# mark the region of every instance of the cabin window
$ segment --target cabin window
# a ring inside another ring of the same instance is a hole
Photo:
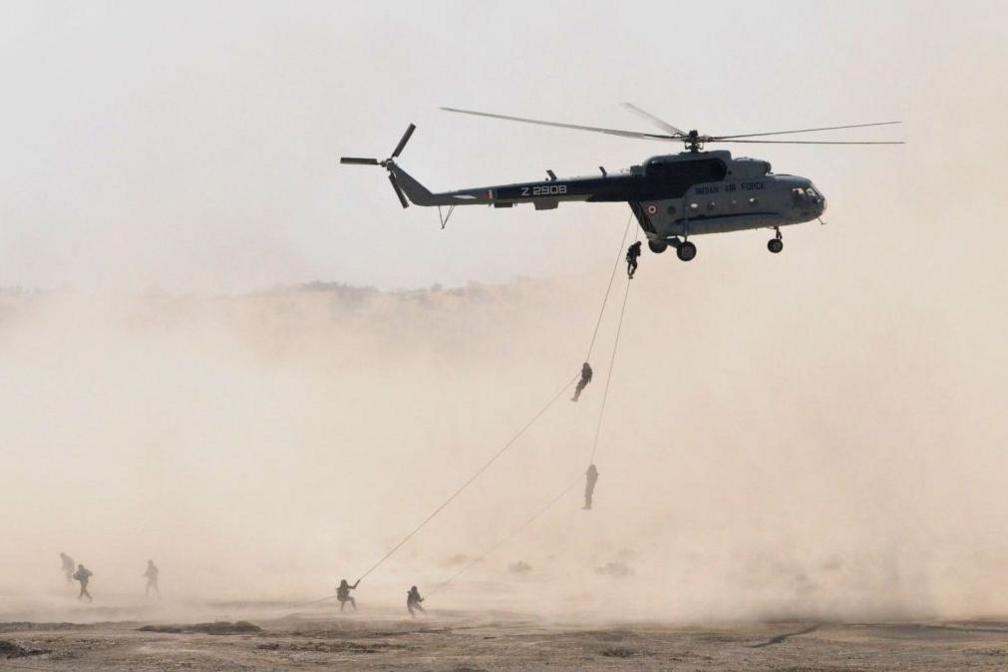
[[[757,197],[753,196],[748,199],[748,202],[750,206],[754,207],[759,204],[757,203],[759,202]]]
[[[689,206],[690,210],[694,212],[698,210],[699,208],[699,204],[694,202],[693,202],[689,204]]]
[[[707,210],[710,211],[714,211],[716,208],[717,203],[713,201],[709,201],[707,204]]]

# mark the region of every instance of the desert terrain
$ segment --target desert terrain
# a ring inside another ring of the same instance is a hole
[[[1008,660],[1008,622],[1002,620],[958,621],[893,621],[872,623],[762,622],[690,626],[676,626],[651,622],[581,622],[547,621],[514,613],[436,612],[414,620],[390,610],[386,613],[339,615],[319,609],[276,616],[275,606],[235,605],[217,609],[233,618],[247,617],[233,630],[218,622],[216,632],[181,632],[172,632],[179,624],[115,621],[86,624],[13,622],[0,624],[0,669],[89,671],[152,670],[424,670],[447,672],[546,670],[771,670],[803,672],[894,670],[1004,670]]]

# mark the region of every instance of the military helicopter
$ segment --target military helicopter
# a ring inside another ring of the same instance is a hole
[[[704,151],[705,144],[716,143],[832,145],[895,145],[903,141],[834,141],[761,139],[770,136],[892,125],[902,122],[892,121],[780,131],[725,135],[707,135],[691,129],[688,133],[627,102],[624,106],[663,130],[661,134],[579,125],[445,107],[442,111],[640,139],[683,142],[686,150],[677,154],[655,156],[614,175],[599,167],[600,175],[560,179],[549,169],[546,180],[498,185],[433,193],[395,163],[417,126],[411,123],[388,159],[341,157],[341,163],[384,166],[401,205],[438,206],[442,229],[458,205],[484,205],[508,209],[518,204],[531,203],[536,210],[555,209],[562,202],[627,202],[647,239],[650,250],[658,254],[673,246],[680,261],[692,260],[698,251],[690,236],[763,228],[773,229],[775,235],[766,243],[769,251],[776,254],[784,249],[780,227],[820,219],[827,205],[823,193],[806,177],[772,173],[769,162],[758,159],[735,157],[727,150]],[[448,208],[446,217],[441,208]]]

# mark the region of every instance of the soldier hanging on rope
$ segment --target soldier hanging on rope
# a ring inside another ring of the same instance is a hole
[[[633,278],[638,266],[638,259],[641,254],[641,242],[637,241],[627,248],[626,259],[628,266],[628,278],[633,280]]]
[[[595,465],[591,464],[586,471],[585,504],[583,509],[588,510],[592,509],[592,502],[593,494],[599,473]]]
[[[581,377],[576,387],[572,401],[577,402],[583,390],[592,381],[593,372],[591,367],[588,362],[584,362],[581,371]]]
[[[357,588],[360,582],[360,579],[351,586],[346,579],[342,579],[337,589],[337,599],[340,604],[340,611],[343,611],[346,603],[349,602],[354,610],[355,612],[357,609],[355,599],[350,595],[350,591]]]

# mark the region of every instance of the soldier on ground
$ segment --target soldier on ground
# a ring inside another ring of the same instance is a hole
[[[73,582],[73,575],[75,570],[74,568],[75,564],[73,559],[62,551],[60,554],[62,569],[68,584]]]
[[[416,586],[414,584],[408,592],[407,597],[407,607],[411,616],[415,618],[415,611],[417,610],[424,614],[425,612],[420,603],[425,600],[420,595]]]
[[[89,579],[94,574],[82,564],[78,564],[78,567],[72,578],[80,582],[80,593],[78,599],[80,600],[86,597],[89,602],[93,601],[91,596],[87,589]]]
[[[159,600],[160,598],[160,593],[158,585],[158,581],[159,569],[150,558],[147,563],[147,567],[143,575],[141,575],[147,579],[145,590],[145,596],[149,597],[152,589],[154,590]]]

